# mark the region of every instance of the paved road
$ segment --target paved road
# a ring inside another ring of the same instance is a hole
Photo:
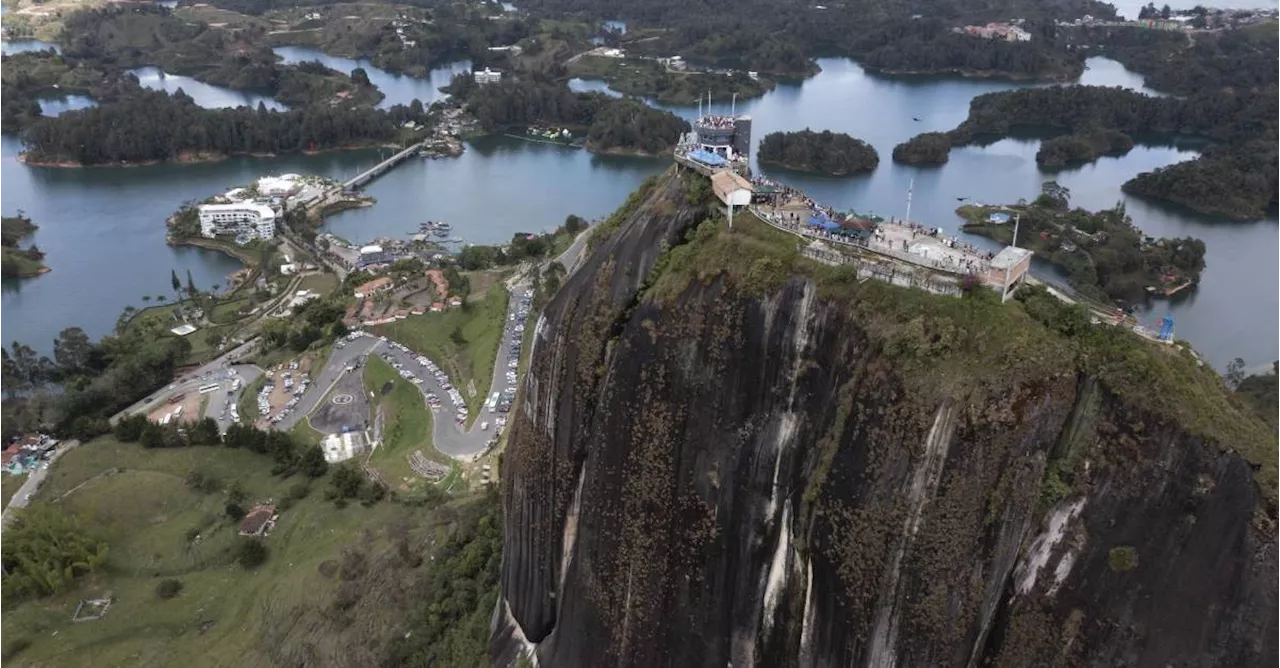
[[[255,337],[217,358],[181,376],[168,386],[157,391],[140,401],[113,416],[110,421],[113,424],[121,418],[137,412],[150,410],[175,394],[197,388],[215,373],[256,351],[258,341]]]
[[[464,429],[454,418],[458,411],[449,394],[430,371],[417,361],[417,354],[383,338],[366,335],[345,342],[342,348],[334,348],[325,367],[313,380],[310,388],[301,398],[294,411],[274,426],[278,430],[289,430],[316,408],[344,373],[363,373],[359,370],[350,372],[346,370],[359,356],[370,354],[388,354],[404,368],[423,380],[418,386],[425,405],[427,392],[435,393],[443,405],[433,412],[433,444],[442,453],[458,459],[472,459],[485,451],[495,431],[494,421],[502,414],[481,407],[481,414],[474,419],[472,428]],[[523,324],[521,297],[529,291],[524,283],[514,283],[507,286],[512,295],[509,301],[503,336],[496,354],[494,372],[489,392],[498,392],[515,383],[507,382],[508,360],[513,343],[519,340],[520,334],[515,331],[515,324]],[[484,422],[489,422],[489,429],[479,429]]]
[[[16,514],[12,510],[26,507],[43,482],[49,468],[64,454],[80,444],[78,440],[70,440],[61,444],[48,461],[28,475],[27,479],[11,499],[9,503],[3,510],[3,515],[0,519],[0,525],[8,525]]]
[[[218,424],[219,430],[224,433],[233,422],[230,415],[229,406],[235,406],[246,387],[262,374],[263,370],[255,365],[248,364],[232,365],[229,369],[236,373],[232,374],[227,371],[213,371],[207,383],[218,383],[219,388],[208,394],[209,401],[203,417],[213,418]],[[233,381],[237,379],[241,382],[239,390],[232,391]],[[206,384],[206,381],[199,381],[196,385]]]

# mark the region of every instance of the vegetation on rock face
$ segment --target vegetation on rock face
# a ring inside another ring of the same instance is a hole
[[[1132,547],[1126,546],[1111,548],[1108,554],[1108,564],[1111,570],[1118,573],[1128,572],[1134,570],[1138,565],[1138,555],[1136,550]]]
[[[1235,392],[1238,397],[1270,426],[1274,429],[1280,422],[1278,411],[1280,404],[1280,391],[1277,380],[1278,363],[1273,363],[1271,369],[1266,373],[1233,379],[1231,368],[1228,369],[1228,382],[1236,385]],[[1238,362],[1238,373],[1243,376],[1243,361]]]
[[[1095,212],[1069,208],[1067,189],[1049,181],[1040,196],[1030,204],[1001,207],[961,206],[956,212],[967,220],[963,230],[1009,244],[1015,227],[1011,221],[999,224],[990,222],[990,215],[1000,211],[1020,217],[1018,246],[1030,249],[1064,270],[1075,288],[1095,299],[1137,301],[1148,291],[1160,293],[1198,282],[1204,263],[1205,244],[1194,238],[1155,239],[1147,236],[1134,226],[1121,203],[1112,209]]]
[[[846,134],[827,131],[815,132],[807,129],[799,132],[776,132],[766,135],[760,143],[757,157],[760,162],[776,164],[792,169],[837,176],[849,175],[874,170],[880,160],[874,148],[865,142]]]
[[[937,132],[923,133],[895,146],[893,153],[893,158],[895,162],[906,164],[937,165],[945,164],[949,159],[949,152],[951,148],[951,142],[947,133]]]

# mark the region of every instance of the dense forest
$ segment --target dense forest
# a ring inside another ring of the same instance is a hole
[[[1037,164],[1042,167],[1055,168],[1089,163],[1101,156],[1122,156],[1133,148],[1134,142],[1129,136],[1117,130],[1101,128],[1094,128],[1086,131],[1056,137],[1042,141],[1036,155]]]
[[[849,53],[868,68],[893,73],[956,73],[968,75],[996,75],[1016,78],[1065,80],[1076,78],[1083,70],[1083,62],[1079,57],[1055,46],[1051,39],[1052,25],[1042,31],[1034,25],[1022,26],[1033,33],[1033,40],[1026,42],[1009,42],[1001,40],[989,40],[953,32],[954,23],[932,19],[906,20],[883,23],[875,30],[855,35],[849,46]]]
[[[1273,24],[1226,31],[1197,33],[1194,40],[1182,33],[1130,27],[1102,27],[1080,28],[1079,43],[1092,45],[1106,55],[1122,63],[1126,68],[1144,75],[1146,85],[1159,90],[1184,95],[1222,88],[1248,89],[1275,85],[1277,80],[1276,62],[1280,55],[1275,28]]]
[[[600,93],[573,93],[562,83],[535,80],[509,81],[488,85],[478,85],[466,74],[455,77],[449,88],[452,94],[465,102],[468,109],[486,129],[493,131],[531,125],[562,125],[586,129],[589,149],[607,152],[639,152],[656,155],[671,151],[682,133],[690,129],[686,122],[670,113],[652,108],[636,100],[611,98]]]
[[[1089,0],[1065,0],[1058,2],[967,0],[888,2],[881,0],[854,0],[833,8],[797,0],[783,2],[708,0],[695,12],[676,0],[636,3],[623,0],[534,0],[519,6],[535,15],[575,15],[628,21],[628,33],[621,43],[632,53],[661,56],[678,53],[694,64],[756,71],[792,77],[814,73],[811,57],[841,55],[855,57],[870,67],[887,70],[926,72],[960,71],[1018,77],[1061,77],[1081,68],[1078,57],[1050,38],[1054,30],[1053,19],[1072,19],[1088,14],[1102,18],[1116,16],[1112,6]],[[1012,44],[958,36],[948,31],[952,26],[1008,20],[1013,17],[1026,18],[1036,37],[1030,43]]]
[[[15,132],[37,120],[42,115],[38,97],[47,96],[80,94],[99,100],[111,100],[135,93],[141,89],[135,76],[118,71],[92,65],[65,57],[51,50],[4,55],[0,72],[0,98],[3,109],[0,118],[3,125],[0,131],[8,133]]]
[[[1085,161],[1108,151],[1120,151],[1128,143],[1121,135],[1132,137],[1144,133],[1165,133],[1219,140],[1222,144],[1208,149],[1197,159],[1143,174],[1124,184],[1127,193],[1169,200],[1200,212],[1242,220],[1256,220],[1276,205],[1277,197],[1277,89],[1274,85],[1262,90],[1211,90],[1183,98],[1149,96],[1119,88],[1088,86],[1051,87],[991,93],[978,96],[971,103],[968,119],[948,134],[953,145],[963,145],[994,136],[1005,136],[1020,128],[1049,128],[1068,131],[1072,136],[1046,142],[1036,159],[1046,165]]]
[[[1014,225],[990,223],[987,214],[1000,209],[1020,216],[1018,243],[1063,269],[1076,289],[1093,298],[1133,303],[1142,300],[1148,292],[1162,293],[1187,283],[1196,284],[1204,267],[1205,244],[1196,238],[1151,238],[1135,227],[1122,203],[1111,209],[1095,212],[1069,207],[1069,191],[1055,182],[1046,182],[1040,196],[1026,206],[995,207],[963,206],[957,212],[967,220],[963,231],[1010,243]]]
[[[407,120],[426,121],[419,104],[408,107],[398,105],[387,111],[367,108],[345,109],[320,106],[274,113],[263,108],[204,109],[180,91],[172,95],[155,91],[142,91],[126,100],[39,120],[22,132],[28,162],[71,162],[85,165],[141,162],[258,153],[280,153],[382,144],[396,139],[400,124]]]
[[[651,97],[664,104],[692,105],[709,94],[715,99],[727,100],[736,95],[739,100],[762,96],[774,87],[772,82],[758,78],[752,78],[744,72],[738,71],[731,74],[701,73],[674,73],[667,71],[665,66],[654,60],[625,59],[585,56],[574,63],[567,72],[573,76],[603,79],[616,91],[631,95]]]
[[[353,82],[347,75],[315,63],[281,65],[265,39],[265,32],[250,29],[230,31],[180,19],[167,8],[157,5],[120,5],[99,9],[78,11],[66,17],[64,54],[67,58],[115,71],[147,65],[159,67],[167,73],[187,75],[210,84],[269,94],[286,104],[293,106],[338,101],[338,93],[344,93],[343,105],[375,105],[383,96],[374,87]]]
[[[13,217],[5,216],[0,223],[0,250],[3,254],[0,263],[0,273],[7,278],[32,277],[48,271],[43,263],[44,253],[34,245],[23,249],[18,245],[23,239],[35,232],[39,228],[31,220],[20,212]]]
[[[871,171],[878,165],[879,156],[873,147],[861,140],[842,133],[833,133],[829,131],[815,132],[808,129],[798,132],[776,132],[766,135],[760,143],[757,158],[761,164],[776,164],[791,169],[813,172],[833,176],[842,176]]]
[[[898,144],[893,151],[893,160],[899,163],[921,165],[940,165],[948,162],[951,142],[947,133],[939,132],[927,132],[916,136],[905,142]]]

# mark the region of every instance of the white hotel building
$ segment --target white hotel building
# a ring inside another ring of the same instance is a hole
[[[220,235],[235,235],[238,243],[242,244],[253,239],[271,239],[276,233],[276,213],[269,205],[248,202],[225,204],[207,204],[198,206],[201,235],[210,238]]]

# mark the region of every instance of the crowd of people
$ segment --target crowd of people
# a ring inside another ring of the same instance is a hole
[[[838,222],[846,218],[832,207],[821,205],[800,190],[758,175],[750,180],[758,188],[768,188],[777,192],[772,211],[762,211],[771,223],[811,237],[838,243],[855,245],[898,257],[907,261],[944,270],[975,274],[986,271],[994,255],[957,238],[946,235],[941,228],[927,227],[918,223],[892,220],[874,225],[870,237],[855,235],[808,224],[811,217],[823,218]],[[908,239],[890,240],[885,232],[888,225],[900,226],[909,232],[911,241],[924,236],[936,239],[941,245],[959,252],[936,255],[914,252]]]

